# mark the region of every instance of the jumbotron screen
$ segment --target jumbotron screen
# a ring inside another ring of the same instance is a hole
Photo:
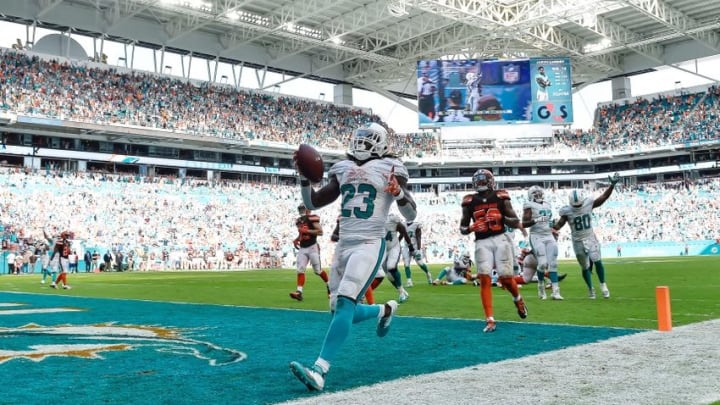
[[[533,58],[516,60],[434,60],[418,61],[417,68],[418,113],[420,128],[489,124],[524,123],[564,124],[573,122],[571,66],[569,58]]]

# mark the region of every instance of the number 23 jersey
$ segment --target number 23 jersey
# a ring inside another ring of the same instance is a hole
[[[385,226],[390,208],[395,199],[384,191],[390,174],[393,169],[396,177],[408,179],[410,175],[402,162],[396,158],[386,157],[384,158],[370,160],[361,165],[351,160],[344,160],[334,164],[328,172],[329,177],[335,176],[340,186],[341,209],[339,222],[340,236],[340,241],[373,241],[384,238],[386,231]]]

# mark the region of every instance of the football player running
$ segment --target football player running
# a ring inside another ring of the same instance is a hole
[[[496,328],[496,323],[494,318],[492,296],[492,281],[491,274],[494,267],[498,273],[500,284],[511,293],[519,316],[523,319],[527,317],[527,309],[514,278],[513,267],[513,250],[510,240],[506,235],[505,225],[518,229],[523,229],[522,219],[518,218],[511,204],[509,193],[505,190],[496,190],[494,176],[488,169],[478,169],[472,177],[472,184],[477,192],[465,196],[462,201],[462,217],[460,223],[460,231],[462,235],[474,234],[475,242],[475,261],[481,288],[481,299],[486,319],[486,325],[482,332],[493,332]]]
[[[433,282],[432,276],[426,263],[423,257],[421,244],[422,240],[422,227],[420,222],[414,221],[407,221],[405,227],[410,238],[410,243],[405,244],[402,249],[402,255],[405,273],[407,278],[406,287],[412,287],[413,283],[411,277],[411,264],[413,260],[415,261],[425,274],[429,285]]]
[[[582,190],[576,189],[571,191],[569,195],[569,205],[562,207],[559,212],[560,218],[553,228],[559,231],[567,222],[570,227],[574,253],[582,271],[583,278],[588,288],[588,295],[590,299],[595,299],[596,295],[591,276],[593,264],[597,271],[597,276],[601,284],[601,291],[604,298],[610,298],[610,293],[606,283],[604,266],[602,262],[600,244],[593,230],[592,221],[592,211],[603,204],[611,195],[620,178],[617,172],[609,178],[610,186],[597,198],[583,196]]]
[[[315,274],[319,276],[325,283],[328,294],[329,296],[328,275],[321,267],[320,248],[316,238],[323,235],[323,230],[320,224],[320,216],[313,214],[303,203],[297,207],[299,215],[295,222],[298,232],[298,236],[293,242],[294,247],[298,250],[296,262],[296,269],[297,273],[296,278],[296,291],[289,293],[291,298],[299,301],[303,301],[303,293],[304,285],[306,280],[305,273],[308,263],[310,263]]]
[[[545,289],[544,274],[547,270],[552,286],[551,299],[556,300],[564,300],[560,293],[558,278],[558,245],[551,226],[552,216],[552,207],[544,198],[544,190],[539,186],[535,185],[528,188],[528,199],[523,206],[523,227],[529,227],[529,239],[532,250],[537,260],[538,294],[539,298],[543,300],[547,299]]]
[[[319,355],[311,367],[296,361],[290,362],[290,370],[310,391],[318,391],[324,388],[326,374],[350,332],[352,324],[373,319],[377,321],[376,333],[380,338],[387,334],[398,303],[393,300],[381,305],[358,304],[380,268],[385,251],[386,221],[392,204],[396,203],[399,211],[406,220],[413,221],[416,216],[416,205],[407,188],[408,171],[402,162],[388,153],[387,131],[378,123],[372,123],[356,130],[352,135],[346,159],[336,163],[328,170],[328,183],[316,191],[307,179],[300,177],[301,193],[304,204],[310,209],[318,209],[330,204],[342,195],[340,208],[339,235],[330,276],[330,307],[332,315]]]

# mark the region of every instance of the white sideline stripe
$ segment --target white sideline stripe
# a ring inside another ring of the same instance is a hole
[[[39,308],[35,309],[30,309],[8,310],[0,310],[0,316],[5,315],[15,315],[36,314],[53,313],[82,311],[82,309],[70,308]]]
[[[17,303],[0,303],[0,308],[7,307],[14,307],[23,306],[27,304]]]
[[[330,394],[313,395],[303,400],[291,401],[285,404],[331,404],[386,403],[414,405],[423,404],[491,404],[510,403],[527,404],[631,404],[635,405],[678,404],[706,404],[720,400],[720,350],[716,342],[720,334],[720,319],[675,328],[670,332],[649,331],[615,338],[599,342],[496,363],[482,364],[461,369],[405,378]],[[502,331],[500,327],[492,336],[484,336],[487,350],[492,350],[492,344],[502,344]],[[332,387],[332,368],[325,386]],[[381,360],[375,364],[379,368],[384,367]],[[294,380],[289,372],[287,380]]]

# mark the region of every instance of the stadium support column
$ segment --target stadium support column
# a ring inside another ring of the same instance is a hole
[[[334,86],[334,104],[341,104],[351,106],[353,105],[352,89],[352,85],[348,84],[338,84]]]
[[[612,79],[611,85],[612,87],[612,99],[615,100],[632,97],[630,78],[626,77],[617,77]]]

